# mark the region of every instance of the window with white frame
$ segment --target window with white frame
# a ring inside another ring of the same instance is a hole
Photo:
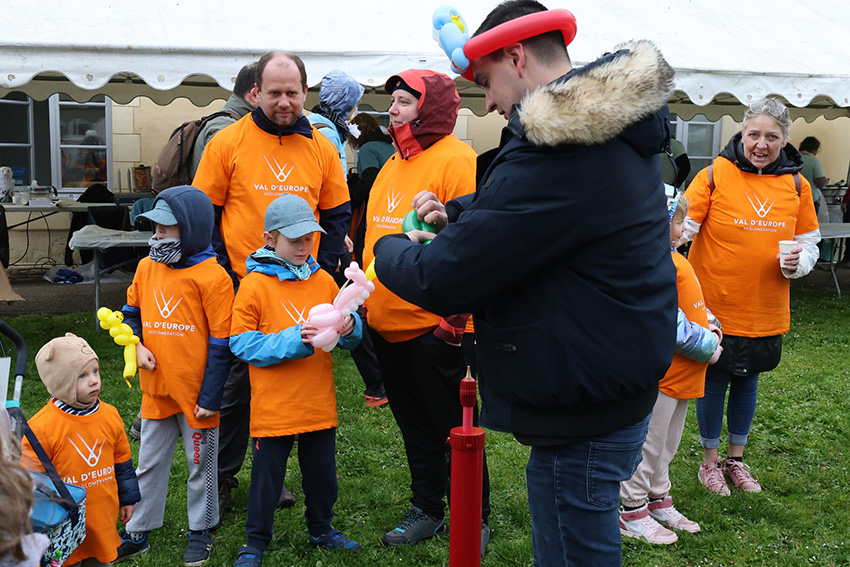
[[[102,95],[94,97],[91,101],[83,103],[75,102],[63,93],[50,96],[50,148],[52,172],[52,184],[61,192],[79,194],[90,185],[100,182],[112,187],[112,147],[111,100]]]
[[[29,184],[35,168],[35,159],[32,100],[27,96],[21,93],[13,92],[0,100],[0,166],[7,166],[12,168],[16,182],[20,184]]]
[[[688,186],[697,173],[712,163],[719,153],[721,148],[721,121],[710,121],[703,115],[697,115],[691,120],[685,121],[675,115],[671,115],[671,130],[673,137],[684,145],[691,165],[691,170],[683,185],[684,187]]]

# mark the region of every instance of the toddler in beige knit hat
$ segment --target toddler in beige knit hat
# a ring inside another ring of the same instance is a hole
[[[99,372],[99,357],[84,339],[71,333],[67,333],[64,337],[52,339],[40,349],[35,358],[36,366],[40,377],[52,396],[77,409],[85,409],[91,407],[96,401],[101,388],[101,382]]]

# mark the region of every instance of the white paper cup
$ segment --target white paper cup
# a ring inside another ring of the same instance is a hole
[[[794,248],[798,247],[798,242],[791,240],[784,240],[779,242],[780,266],[784,268],[786,267],[785,258],[791,253]]]

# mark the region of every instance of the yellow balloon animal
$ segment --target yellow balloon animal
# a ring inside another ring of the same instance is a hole
[[[134,377],[137,371],[137,365],[136,344],[140,342],[140,338],[134,335],[132,328],[123,321],[123,314],[119,311],[113,311],[105,307],[101,307],[97,312],[97,316],[100,322],[101,328],[107,329],[117,345],[124,346],[124,358],[125,364],[123,372],[123,376],[128,387],[132,387],[129,380]]]

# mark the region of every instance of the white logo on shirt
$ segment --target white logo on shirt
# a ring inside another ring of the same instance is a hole
[[[761,218],[764,218],[770,211],[772,207],[775,203],[775,200],[768,202],[767,198],[763,203],[759,198],[753,190],[752,195],[752,199],[749,193],[744,192],[757,215]],[[756,203],[752,202],[754,197]],[[755,204],[758,203],[758,206]]]
[[[171,296],[167,301],[165,298],[161,288],[158,290],[154,288],[154,299],[160,314],[164,319],[168,319],[182,300],[181,298],[172,306],[170,305],[175,296]]]
[[[283,301],[279,300],[286,313],[291,317],[293,321],[296,325],[305,323],[307,319],[304,315],[307,310],[306,306],[299,310],[290,300],[289,303],[290,306],[297,316],[297,317],[284,305]]]
[[[78,447],[70,437],[66,436],[66,438],[74,448],[82,459],[90,466],[93,467],[97,465],[99,461],[102,452],[104,441],[99,438],[96,439],[93,446],[89,446],[77,431],[76,434],[82,444],[88,452],[87,455]],[[100,446],[98,449],[98,443]]]
[[[394,185],[393,185],[387,197],[388,204],[387,211],[389,213],[393,213],[394,211],[399,205],[405,194],[397,195],[395,192]]]
[[[273,174],[280,183],[285,182],[295,167],[294,162],[291,166],[287,161],[283,166],[279,165],[275,157],[273,155],[271,159],[274,163],[274,166],[269,160],[269,158],[264,155],[265,160]],[[285,170],[289,167],[288,171]]]

